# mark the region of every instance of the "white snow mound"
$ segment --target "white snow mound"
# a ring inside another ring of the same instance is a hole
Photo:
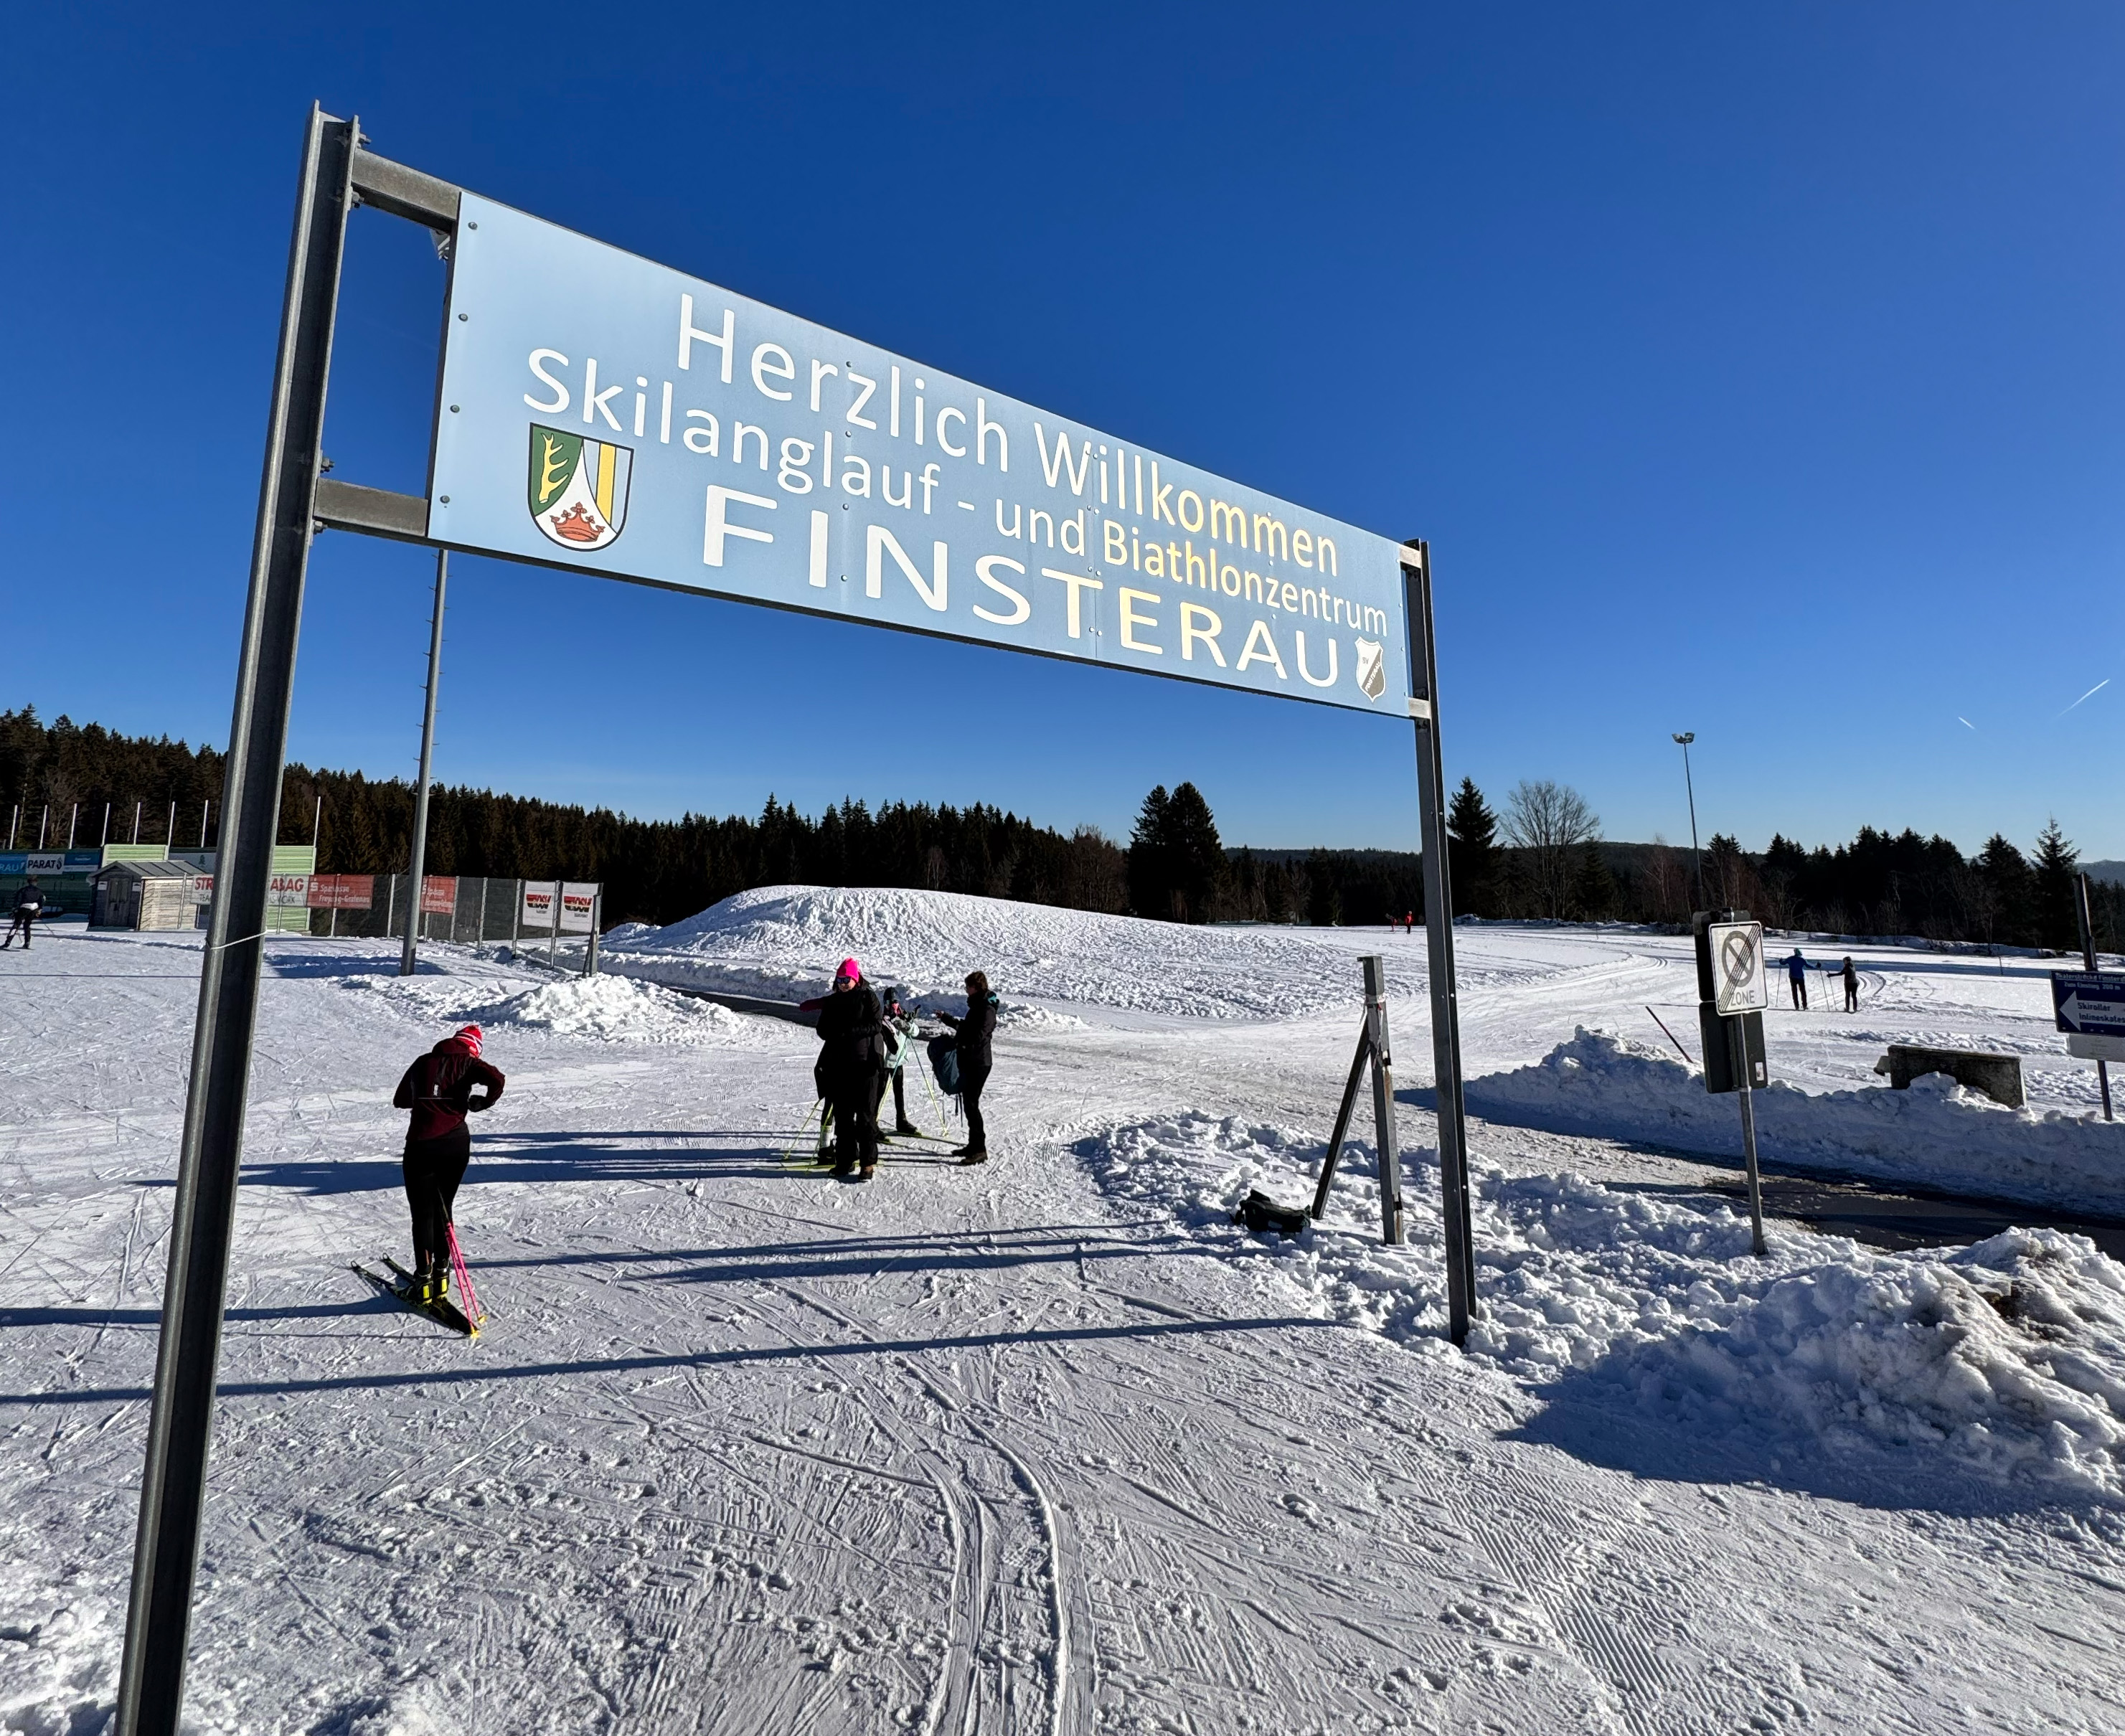
[[[2125,1211],[2125,1123],[2106,1123],[2094,1113],[2005,1108],[1937,1075],[1920,1078],[1905,1092],[1882,1087],[1811,1094],[1777,1081],[1754,1095],[1760,1155],[1788,1164],[2018,1202],[2097,1211]],[[1656,1144],[1681,1150],[1738,1156],[1741,1149],[1738,1108],[1732,1099],[1707,1094],[1700,1072],[1646,1047],[1582,1027],[1537,1064],[1467,1081],[1468,1108],[1492,1122]]]
[[[1721,1201],[1675,1202],[1612,1189],[1571,1174],[1511,1178],[1493,1170],[1478,1177],[1474,1230],[1482,1308],[1466,1349],[1538,1387],[1573,1386],[1606,1402],[1752,1453],[1868,1447],[1930,1449],[1990,1474],[2056,1479],[2115,1496],[2125,1493],[2125,1269],[2080,1237],[2048,1230],[2011,1230],[1969,1248],[1890,1254],[1812,1233],[1774,1233],[1769,1259],[1750,1258],[1748,1223]],[[1293,1287],[1312,1310],[1425,1348],[1444,1328],[1443,1249],[1435,1167],[1416,1164],[1406,1182],[1407,1245],[1378,1242],[1377,1167],[1367,1147],[1347,1148],[1326,1217],[1300,1238],[1247,1237],[1228,1221],[1251,1188],[1294,1206],[1309,1202],[1322,1147],[1280,1129],[1193,1114],[1120,1127],[1075,1148],[1106,1192],[1169,1211],[1195,1235],[1249,1264],[1288,1306]]]
[[[1000,996],[1183,1017],[1226,1019],[1286,1018],[1355,1005],[1355,970],[1348,951],[1285,930],[1196,927],[966,895],[896,888],[842,889],[784,885],[741,892],[690,918],[648,934],[606,939],[601,954],[615,969],[652,979],[794,1000],[826,993],[840,959],[854,955],[874,984],[902,984],[926,1000],[954,1000],[969,970],[983,969]]]
[[[559,1037],[608,1042],[689,1046],[747,1047],[764,1040],[759,1022],[715,1004],[622,976],[604,974],[550,981],[499,1000],[492,999],[495,985],[471,979],[417,978],[403,980],[350,979],[350,987],[384,995],[417,1017],[446,1024],[478,1023],[491,1034],[498,1030],[541,1031]]]

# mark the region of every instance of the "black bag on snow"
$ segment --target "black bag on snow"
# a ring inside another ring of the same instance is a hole
[[[1294,1236],[1304,1231],[1311,1219],[1303,1209],[1284,1207],[1257,1190],[1252,1190],[1231,1221],[1245,1226],[1251,1234],[1260,1235],[1273,1230],[1284,1236]]]

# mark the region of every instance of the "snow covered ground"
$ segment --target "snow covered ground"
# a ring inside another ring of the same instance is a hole
[[[2125,1273],[2081,1239],[2039,1227],[1897,1254],[1776,1223],[1763,1262],[1711,1166],[1733,1106],[1703,1099],[1645,1008],[1694,1047],[1687,943],[1623,930],[1460,929],[1483,1315],[1465,1354],[1444,1345],[1421,939],[1360,931],[1190,930],[936,895],[770,889],[611,945],[615,976],[562,981],[533,964],[436,948],[408,983],[384,943],[276,939],[265,987],[188,1705],[201,1731],[709,1731],[2107,1729],[2125,1692]],[[196,938],[57,931],[0,962],[0,1730],[95,1731],[114,1688],[198,962]],[[2092,1116],[2094,1070],[2062,1056],[2037,964],[1865,952],[1861,1014],[1774,1012],[1765,1135],[1798,1164],[2125,1211],[2125,1155]],[[835,1183],[802,1162],[813,1042],[803,1028],[668,992],[658,982],[795,999],[849,953],[937,1003],[976,965],[1006,1000],[985,1169],[902,1149],[867,1188]],[[469,1347],[372,1296],[346,1263],[403,1249],[391,1088],[412,1055],[465,1018],[479,1019],[510,1090],[483,1119],[458,1215],[493,1323]],[[1359,1142],[1322,1226],[1289,1244],[1226,1221],[1248,1188],[1304,1197],[1349,1059],[1359,950],[1388,955],[1411,1217],[1406,1249],[1378,1245],[1376,1154]],[[2033,1108],[2018,1116],[1937,1089],[1890,1094],[1868,1070],[1891,1039],[2011,1048],[2026,1056]]]

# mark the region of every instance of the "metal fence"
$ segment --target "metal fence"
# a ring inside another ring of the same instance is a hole
[[[594,885],[496,877],[426,876],[420,904],[418,934],[422,939],[464,944],[508,944],[518,951],[550,954],[558,962],[580,961],[600,912],[600,888]],[[311,875],[306,892],[312,935],[371,939],[402,938],[413,914],[411,877],[404,875]]]

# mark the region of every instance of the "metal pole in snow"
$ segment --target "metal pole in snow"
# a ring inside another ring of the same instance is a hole
[[[225,772],[223,843],[204,954],[180,1158],[114,1736],[175,1736],[180,1720],[214,1406],[218,1361],[296,649],[314,515],[326,383],[359,124],[328,116],[313,106],[307,120]]]
[[[68,849],[70,853],[74,849],[79,805],[78,802],[73,804],[70,813]]]
[[[449,551],[438,549],[431,620],[431,630],[411,855],[411,912],[402,951],[398,975],[403,977],[415,974],[417,939],[423,897],[432,750],[440,671]]]
[[[1428,546],[1420,539],[1404,544],[1399,552],[1404,585],[1411,693],[1407,703],[1416,737],[1437,1108],[1436,1120],[1442,1182],[1450,1337],[1460,1345],[1477,1310],[1454,960],[1444,770],[1439,736],[1435,648]]]
[[[2093,974],[2099,967],[2093,934],[2090,892],[2090,877],[2085,871],[2077,876],[2076,885],[2076,912],[2080,928],[2085,970]],[[2097,1063],[2101,1099],[2106,1122],[2114,1119],[2106,1061],[2098,1056]]]
[[[41,812],[40,817],[38,844],[39,852],[42,852],[45,849],[49,817],[49,803],[45,803]]]
[[[136,809],[131,841],[136,846],[139,840],[139,830],[143,804],[141,801],[136,800]]]
[[[1761,1257],[1768,1252],[1764,1232],[1750,1065],[1744,1016],[1729,1016],[1727,1019],[1739,1089],[1748,1192],[1752,1226],[1752,1254]]]

